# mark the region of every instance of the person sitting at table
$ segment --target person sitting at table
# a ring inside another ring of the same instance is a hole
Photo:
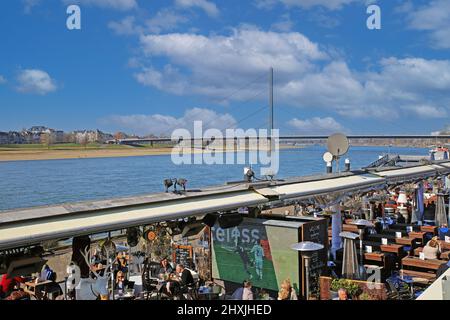
[[[39,282],[52,281],[53,277],[54,279],[56,275],[52,269],[46,264],[43,265],[40,275],[39,273]]]
[[[445,224],[441,225],[438,231],[439,233],[439,240],[441,240],[445,241],[445,236],[450,237],[450,231],[447,225],[448,224]]]
[[[404,216],[399,213],[396,214],[396,219],[397,223],[402,224],[406,223],[406,220]]]
[[[425,259],[431,259],[431,260],[440,258],[439,257],[440,251],[440,246],[438,240],[437,242],[437,237],[435,237],[429,241],[423,249],[423,254],[424,252]]]
[[[121,291],[125,291],[131,287],[134,283],[129,281],[125,278],[125,273],[119,270],[116,277],[115,288],[113,289]]]
[[[176,267],[176,272],[178,276],[179,274],[180,279],[179,281],[182,287],[185,287],[190,286],[194,284],[194,279],[190,270],[186,269],[183,264],[178,264]]]
[[[287,279],[282,282],[280,290],[278,296],[278,300],[299,300],[295,291],[292,287],[291,284],[290,279]]]
[[[242,300],[244,288],[245,287],[245,283],[248,282],[247,280],[243,282],[241,287],[237,288],[233,293],[231,297],[232,300]]]
[[[160,262],[161,267],[160,268],[158,274],[161,275],[167,275],[173,273],[174,271],[167,258],[165,256]]]
[[[188,293],[188,287],[194,284],[194,279],[191,272],[187,269],[181,263],[176,266],[175,274],[170,274],[168,280],[163,285],[160,292],[164,293],[170,297],[178,296],[184,293]]]
[[[249,281],[248,281],[244,283],[243,293],[242,298],[242,300],[254,300],[252,288],[252,283]]]
[[[347,290],[343,288],[340,288],[338,291],[338,297],[332,300],[338,300],[342,301],[349,300]]]
[[[1,279],[0,282],[0,297],[3,298],[9,296],[13,291],[17,290],[20,283],[24,283],[25,281],[26,280],[22,277],[10,277],[10,275],[6,274],[4,274]]]
[[[127,273],[128,271],[128,265],[125,252],[117,256],[117,269],[118,271],[122,271],[123,273]]]

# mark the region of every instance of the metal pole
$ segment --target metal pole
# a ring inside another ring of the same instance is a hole
[[[364,259],[364,255],[363,240],[363,236],[364,230],[362,227],[360,230],[359,228],[360,240],[360,274],[361,272],[360,276],[361,280],[365,280],[365,276]]]
[[[269,91],[269,121],[270,141],[270,155],[272,154],[274,141],[273,140],[274,119],[273,114],[273,67],[270,68],[269,77],[269,86],[270,90]]]
[[[304,257],[305,263],[305,296],[306,300],[309,300],[309,257],[307,256]]]
[[[274,81],[273,79],[273,75],[274,71],[272,66],[270,69],[269,80],[269,85],[270,89],[269,94],[269,105],[270,109],[269,116],[269,124],[270,134],[271,138],[272,138],[274,126],[274,116],[273,109],[274,105],[273,94],[273,85]]]

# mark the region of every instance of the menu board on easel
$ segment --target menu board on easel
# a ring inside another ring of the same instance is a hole
[[[185,266],[189,266],[189,261],[192,261],[193,253],[193,247],[188,245],[174,245],[173,247],[172,260],[175,264],[181,264]]]

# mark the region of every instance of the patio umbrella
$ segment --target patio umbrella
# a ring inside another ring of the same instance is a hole
[[[336,251],[342,247],[342,240],[340,236],[339,235],[342,230],[342,217],[341,210],[339,205],[336,205],[334,209],[335,209],[336,212],[332,215],[332,246],[331,251],[334,258],[336,258]]]
[[[437,201],[435,215],[435,224],[436,226],[440,226],[448,223],[448,222],[445,205],[444,194],[438,192],[437,197]]]
[[[361,277],[359,265],[357,255],[356,244],[355,242],[359,235],[349,232],[343,232],[339,235],[344,238],[344,248],[343,257],[342,272],[342,276],[347,279],[360,279]]]
[[[418,185],[418,189],[416,191],[416,201],[417,213],[417,217],[418,221],[423,221],[424,215],[424,186],[422,182],[421,181]]]
[[[414,191],[414,204],[412,212],[411,221],[412,224],[417,223],[420,219],[419,201],[418,197],[419,191],[417,187]]]

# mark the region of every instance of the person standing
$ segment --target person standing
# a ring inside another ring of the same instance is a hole
[[[261,245],[257,242],[255,241],[253,248],[251,249],[251,253],[254,254],[254,259],[255,263],[256,273],[258,276],[260,281],[261,280],[263,279],[263,266],[264,250]]]
[[[239,255],[241,259],[243,264],[244,270],[247,274],[249,279],[253,279],[251,278],[253,277],[249,269],[250,262],[247,254],[245,250],[242,246],[238,246],[235,251]]]

